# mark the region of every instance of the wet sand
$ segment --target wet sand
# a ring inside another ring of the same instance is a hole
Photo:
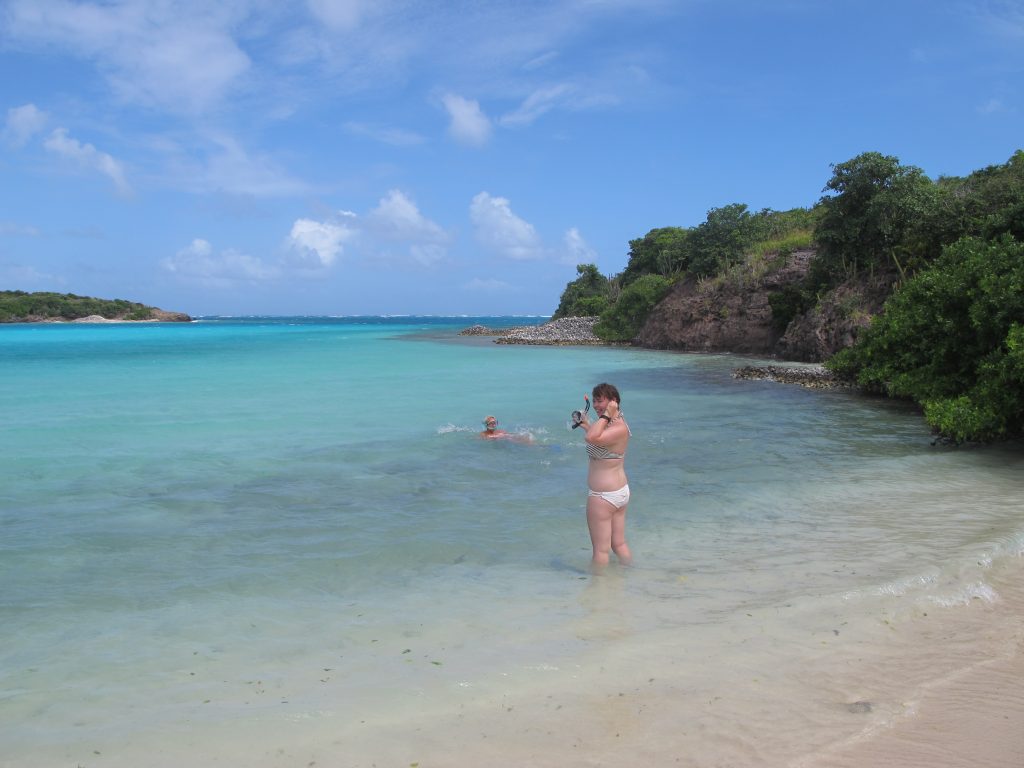
[[[1011,658],[1002,658],[983,663],[951,679],[934,685],[913,704],[908,714],[886,728],[850,745],[831,756],[824,756],[819,764],[836,768],[874,766],[894,768],[1019,768],[1024,765],[1024,641],[1018,639],[1016,654]]]
[[[926,684],[906,702],[906,710],[887,724],[853,738],[799,764],[801,767],[850,768],[881,766],[888,768],[1021,768],[1024,764],[1024,585],[1020,583],[1021,570],[1015,567],[999,588],[1001,611],[1015,618],[1010,626],[1017,625],[991,650],[991,654],[949,675]],[[987,646],[983,630],[979,629],[979,642]]]

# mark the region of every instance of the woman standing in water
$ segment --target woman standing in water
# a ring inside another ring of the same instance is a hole
[[[586,429],[586,447],[588,455],[588,479],[587,520],[593,547],[592,565],[600,567],[609,563],[609,550],[614,551],[621,564],[631,563],[631,554],[625,538],[625,519],[630,492],[624,468],[624,458],[631,432],[620,411],[620,396],[616,386],[602,382],[592,390],[594,408],[599,417],[592,423],[584,417],[581,425]]]

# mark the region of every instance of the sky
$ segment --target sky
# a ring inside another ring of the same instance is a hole
[[[0,289],[67,293],[135,301],[194,315],[551,314],[578,264],[593,263],[610,276],[626,267],[630,241],[663,226],[697,227],[711,208],[737,203],[781,211],[815,204],[836,165],[866,151],[881,151],[938,179],[1005,162],[1024,145],[1024,0],[452,0],[444,3],[413,0],[0,0]]]

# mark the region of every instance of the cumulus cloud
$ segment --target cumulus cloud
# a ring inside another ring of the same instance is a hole
[[[596,252],[588,245],[576,227],[568,229],[564,236],[565,256],[564,261],[569,264],[575,265],[594,262],[597,256]]]
[[[44,143],[45,148],[49,151],[71,161],[84,168],[97,171],[106,176],[113,182],[119,194],[127,196],[132,192],[120,163],[107,153],[97,150],[92,144],[82,143],[68,135],[68,131],[64,128],[58,128],[53,131]]]
[[[264,265],[261,259],[230,249],[216,253],[210,243],[204,239],[198,238],[172,256],[162,261],[161,266],[167,271],[180,277],[214,287],[232,287],[241,282],[251,283],[268,280],[276,276],[278,271],[274,268]]]
[[[32,138],[44,129],[47,121],[47,115],[32,103],[8,109],[3,135],[5,142],[14,147],[22,147]]]
[[[457,142],[473,146],[481,146],[487,143],[490,137],[492,129],[491,121],[482,111],[477,101],[464,98],[454,94],[445,94],[442,98],[442,103],[450,116],[449,133]]]
[[[534,227],[513,213],[509,200],[499,197],[493,197],[486,192],[481,192],[472,199],[470,207],[470,217],[475,229],[477,239],[482,245],[504,257],[515,260],[537,259],[544,255],[541,241]]]
[[[399,190],[390,190],[368,214],[360,216],[346,210],[326,221],[303,218],[295,222],[288,240],[287,249],[291,255],[291,263],[300,268],[324,269],[332,266],[350,248],[359,248],[351,254],[381,261],[410,262],[424,266],[433,266],[446,257],[451,238],[443,228],[423,215],[412,199]]]
[[[5,23],[7,35],[23,41],[59,45],[83,58],[96,62],[116,92],[125,100],[159,107],[175,113],[196,113],[217,105],[230,87],[250,67],[250,60],[232,39],[241,14],[248,12],[245,4],[175,2],[145,3],[82,3],[65,0],[11,0],[6,7]]]
[[[319,221],[303,218],[295,221],[288,238],[288,247],[293,256],[298,257],[292,261],[298,266],[316,269],[330,268],[342,253],[346,244],[355,238],[358,232],[343,219],[356,217],[351,212],[342,212],[339,219],[335,221]]]
[[[408,246],[408,252],[412,260],[424,265],[434,264],[445,256],[450,239],[446,231],[440,226],[423,215],[413,201],[399,190],[391,190],[387,194],[367,217],[366,225],[369,232],[377,239],[401,243]]]

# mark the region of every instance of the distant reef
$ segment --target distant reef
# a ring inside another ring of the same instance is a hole
[[[167,311],[139,303],[119,299],[111,300],[48,292],[0,291],[0,323],[67,322],[89,323],[118,322],[189,322],[193,319],[185,313]]]

